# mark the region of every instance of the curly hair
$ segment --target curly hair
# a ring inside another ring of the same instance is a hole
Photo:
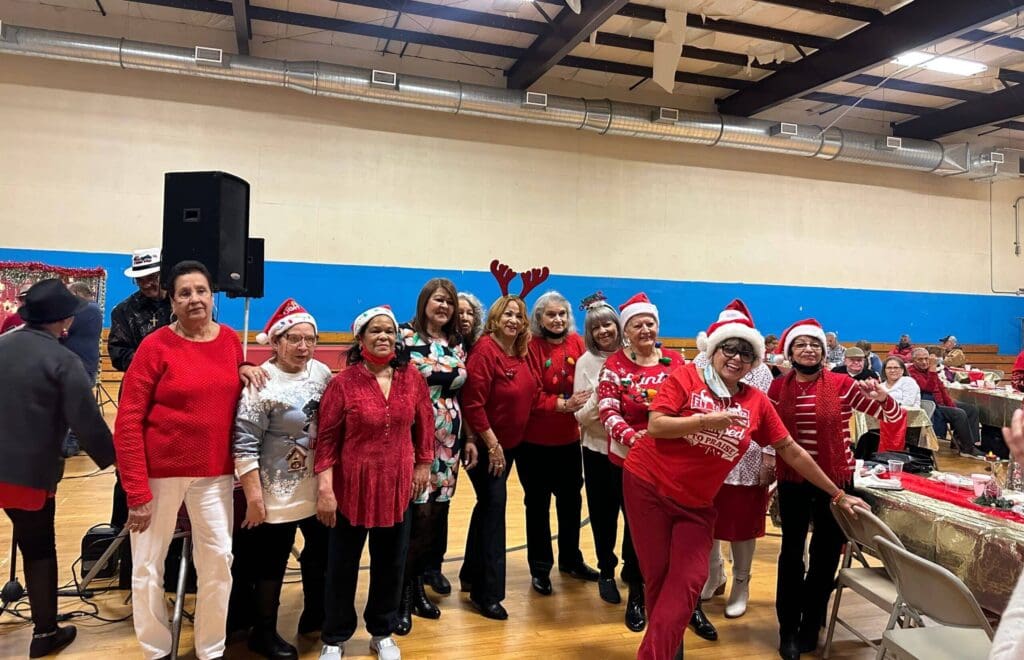
[[[509,305],[517,305],[523,318],[523,326],[513,343],[513,351],[516,356],[525,357],[528,351],[528,346],[532,336],[529,325],[526,321],[528,317],[525,300],[517,296],[502,296],[495,300],[489,309],[484,329],[484,334],[493,335],[499,332],[501,317]]]

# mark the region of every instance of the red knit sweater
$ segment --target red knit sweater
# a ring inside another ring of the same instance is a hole
[[[560,344],[552,344],[542,337],[533,337],[529,345],[528,360],[531,369],[542,385],[535,408],[530,415],[523,440],[534,444],[548,446],[559,446],[578,442],[580,438],[579,426],[573,414],[566,412],[557,412],[557,400],[572,396],[576,362],[586,349],[579,334],[571,334]]]
[[[486,335],[475,344],[467,363],[468,379],[461,392],[463,414],[471,429],[478,434],[491,428],[503,448],[510,449],[521,443],[531,409],[538,396],[540,384],[525,358],[508,356],[491,336]]]
[[[233,462],[230,449],[234,419],[241,386],[238,372],[242,359],[241,344],[235,332],[221,323],[219,335],[210,342],[193,342],[179,336],[169,327],[160,328],[146,337],[140,345],[123,380],[114,436],[118,467],[130,507],[141,506],[152,499],[148,478],[187,477],[209,477],[232,474]]]

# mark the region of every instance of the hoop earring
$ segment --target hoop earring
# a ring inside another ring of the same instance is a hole
[[[177,315],[173,312],[172,312],[169,317],[169,323],[172,324],[177,323],[178,319]]]

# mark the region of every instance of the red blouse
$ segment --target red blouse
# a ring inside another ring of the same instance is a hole
[[[474,346],[467,363],[468,379],[462,390],[462,410],[465,418],[472,430],[478,434],[491,429],[504,449],[514,448],[522,442],[530,413],[539,392],[540,384],[525,358],[515,357],[506,355],[500,345],[490,336],[486,334]]]
[[[2,482],[0,482],[0,509],[16,509],[28,511],[37,511],[43,508],[48,497],[54,496],[46,490]]]
[[[542,385],[536,405],[531,413],[524,435],[524,440],[538,445],[559,446],[578,442],[580,438],[579,426],[573,414],[566,412],[557,412],[557,401],[572,396],[576,362],[586,349],[583,341],[578,334],[571,334],[560,344],[552,344],[542,337],[533,337],[529,345],[528,360],[531,369]]]
[[[321,399],[315,454],[315,473],[333,469],[333,487],[340,513],[352,524],[364,527],[391,527],[401,522],[412,498],[412,480],[414,464],[429,464],[433,461],[434,423],[433,408],[425,380],[414,367],[395,368],[388,398],[384,397],[375,375],[361,363],[344,370],[331,379]]]

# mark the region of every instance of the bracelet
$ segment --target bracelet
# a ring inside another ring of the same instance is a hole
[[[496,451],[500,449],[500,444],[495,444],[495,445],[488,448],[487,452],[489,455],[493,455]]]
[[[834,505],[838,505],[848,496],[844,491],[840,490],[832,497],[831,502]]]

